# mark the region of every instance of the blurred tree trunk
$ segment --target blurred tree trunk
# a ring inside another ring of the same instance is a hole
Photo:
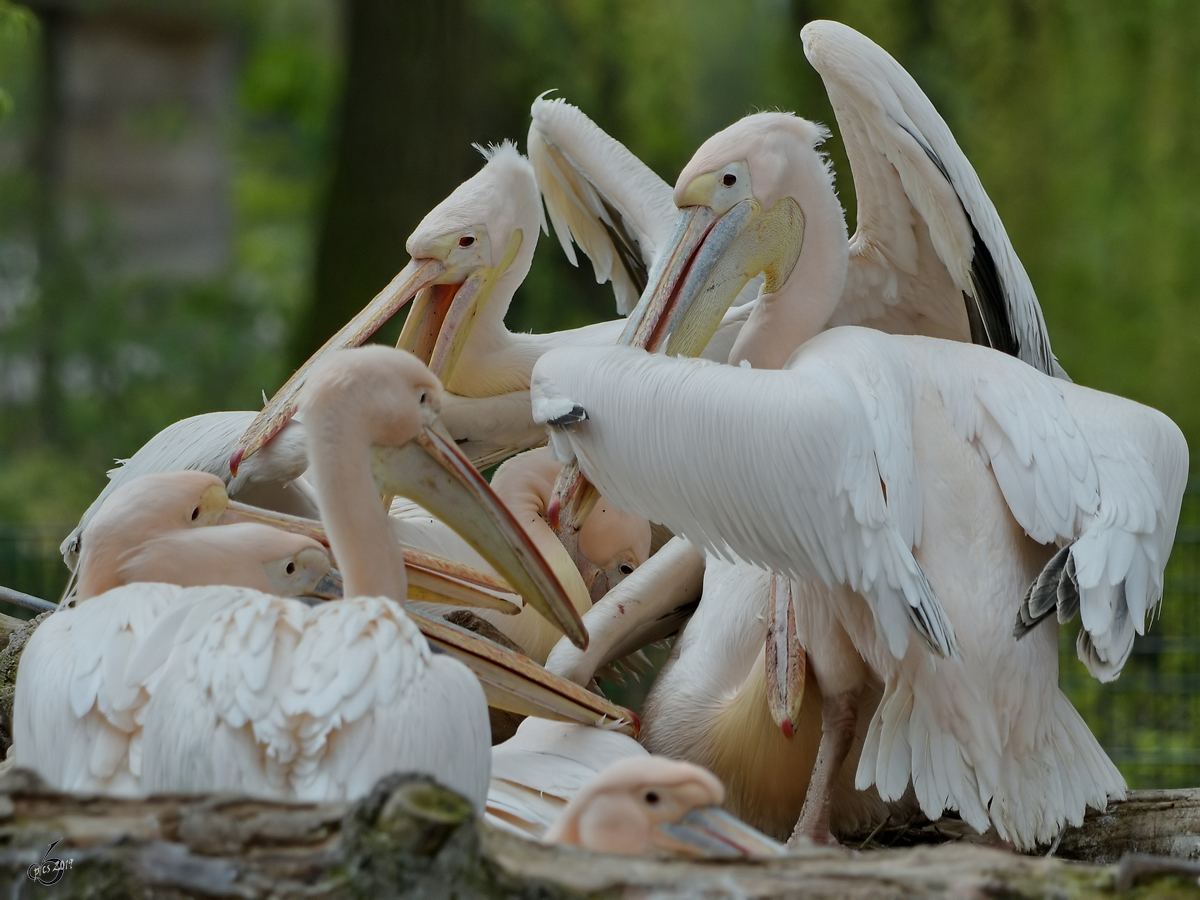
[[[313,303],[293,342],[295,363],[303,360],[370,300],[406,262],[405,240],[423,216],[483,163],[470,144],[505,132],[496,126],[510,122],[487,61],[492,51],[470,11],[468,0],[347,0],[348,63],[342,103],[340,130],[319,238]]]
[[[63,399],[58,377],[60,364],[62,323],[67,319],[71,294],[79,286],[72,283],[72,261],[66,247],[60,219],[64,145],[62,138],[63,108],[63,48],[68,12],[47,7],[39,15],[42,34],[41,63],[42,70],[41,109],[33,156],[37,186],[34,219],[39,261],[38,274],[39,303],[34,342],[41,371],[37,399],[41,435],[49,444],[63,441]]]

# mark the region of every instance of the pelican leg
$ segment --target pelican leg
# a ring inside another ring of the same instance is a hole
[[[856,689],[831,696],[824,696],[822,704],[822,736],[815,765],[799,820],[788,842],[789,848],[809,842],[824,845],[837,845],[838,841],[833,836],[830,829],[831,802],[834,784],[854,741],[860,695],[860,690]]]

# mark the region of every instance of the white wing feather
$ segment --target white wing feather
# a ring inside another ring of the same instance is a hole
[[[786,374],[650,356],[636,350],[617,348],[546,354],[535,369],[532,389],[535,413],[542,401],[562,396],[587,408],[589,419],[561,431],[580,461],[581,469],[606,497],[625,509],[664,524],[699,547],[727,559],[739,559],[799,578],[852,586],[868,599],[878,632],[898,658],[907,646],[909,621],[942,653],[954,652],[953,630],[912,554],[913,537],[920,532],[910,440],[907,460],[894,451],[881,468],[879,447],[902,450],[901,425],[870,419],[871,413],[895,416],[903,423],[904,387],[878,379],[874,387],[895,393],[866,409],[859,395],[873,389],[822,360]],[[900,501],[884,494],[888,477],[910,507],[893,511]],[[704,485],[703,496],[693,489],[699,478]]]
[[[487,820],[499,826],[538,839],[559,816],[566,805],[584,785],[615,762],[628,757],[649,755],[636,740],[618,733],[575,724],[554,722],[530,717],[523,722],[513,737],[492,749],[492,777],[487,799]]]
[[[1046,379],[981,348],[913,340],[928,362],[927,369],[958,432],[975,445],[990,465],[1013,517],[1031,538],[1043,544],[1070,544],[1060,562],[1068,560],[1083,626],[1078,655],[1096,677],[1108,682],[1118,675],[1131,650],[1135,633],[1144,634],[1147,616],[1161,600],[1164,570],[1172,546],[1189,467],[1186,441],[1176,425],[1164,415],[1138,403],[1059,380]],[[1060,619],[1065,620],[1074,614],[1060,605]]]
[[[179,601],[185,589],[163,584],[139,584],[119,588],[70,609],[63,609],[49,616],[32,635],[21,657],[15,691],[13,720],[14,756],[17,765],[35,770],[52,786],[67,791],[134,795],[139,794],[140,718],[149,696],[143,684],[127,675],[127,664],[150,635],[157,619]]]
[[[598,283],[612,281],[619,314],[625,315],[635,306],[655,257],[671,234],[678,216],[671,187],[622,145],[593,123],[585,114],[561,99],[547,100],[543,96],[534,101],[527,150],[554,229],[569,261],[578,266],[572,242],[576,242],[592,261]]]
[[[489,767],[486,702],[481,687],[465,667],[430,653],[427,643],[398,605],[382,598],[362,598],[311,608],[298,602],[238,589],[227,597],[193,606],[145,713],[144,785],[147,791],[234,791],[253,795],[308,800],[348,799],[364,795],[379,778],[396,770],[426,773],[483,808]]]
[[[816,21],[802,29],[806,55],[823,80],[836,115],[851,164],[858,204],[858,226],[851,243],[851,257],[845,292],[831,325],[865,324],[895,333],[917,333],[981,343],[1009,352],[1047,374],[1066,377],[1051,350],[1045,323],[1033,287],[981,182],[947,126],[913,78],[885,50],[851,28],[836,22]],[[964,300],[978,310],[974,324],[964,314]]]

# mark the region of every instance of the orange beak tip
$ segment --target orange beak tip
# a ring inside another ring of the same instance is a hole
[[[238,447],[233,453],[230,459],[229,464],[230,470],[233,476],[236,476],[244,455],[244,448]]]
[[[784,719],[780,724],[780,729],[787,740],[792,740],[794,733],[792,722],[788,719]]]

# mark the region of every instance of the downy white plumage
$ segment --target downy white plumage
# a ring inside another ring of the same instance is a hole
[[[333,548],[345,577],[347,600],[313,609],[302,603],[235,587],[175,589],[139,592],[140,584],[80,602],[78,609],[57,614],[52,620],[111,614],[112,634],[83,659],[92,665],[71,697],[77,719],[85,706],[116,726],[141,725],[141,752],[129,751],[129,773],[145,791],[206,791],[227,789],[260,796],[329,799],[357,796],[396,768],[428,773],[483,808],[491,746],[484,691],[469,670],[445,656],[435,656],[404,611],[405,581],[402,553],[390,536],[374,477],[396,493],[410,494],[443,515],[459,521],[497,568],[537,607],[564,619],[564,627],[585,641],[581,626],[543,560],[464,459],[439,433],[436,415],[441,393],[440,383],[409,353],[375,347],[333,357],[315,376],[306,394],[311,472]],[[45,730],[36,713],[38,680],[22,676],[31,691],[29,727]],[[105,755],[107,745],[93,741],[94,753]]]
[[[1011,634],[1022,596],[1053,553],[1053,542],[1077,541],[1075,552],[1118,545],[1134,552],[1081,566],[1098,580],[1080,591],[1093,646],[1125,646],[1108,636],[1143,627],[1141,615],[1158,598],[1186,477],[1187,447],[1175,425],[1154,410],[1045,376],[1006,355],[964,344],[846,327],[825,332],[802,346],[782,373],[654,357],[627,348],[548,354],[534,372],[535,407],[571,402],[587,410],[588,420],[557,431],[554,440],[606,494],[635,512],[658,519],[708,552],[753,563],[794,578],[850,590],[816,592],[812,602],[796,603],[797,628],[824,697],[827,739],[839,698],[857,698],[867,681],[862,660],[886,685],[858,768],[858,788],[876,784],[883,799],[899,799],[910,780],[927,815],[953,807],[980,831],[994,824],[1002,837],[1024,848],[1053,838],[1065,822],[1080,822],[1085,807],[1123,794],[1124,783],[1057,686],[1056,629],[1044,626],[1018,642]],[[932,643],[958,652],[939,660],[906,634],[911,622]]]

